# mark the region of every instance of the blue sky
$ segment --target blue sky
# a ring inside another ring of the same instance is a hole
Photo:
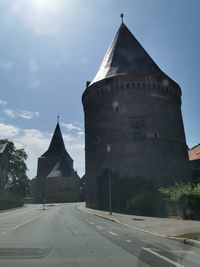
[[[200,0],[122,0],[100,0],[0,0],[0,138],[7,138],[13,140],[17,147],[24,147],[29,156],[28,163],[30,179],[36,175],[37,159],[48,147],[52,133],[55,127],[58,113],[60,117],[60,122],[67,150],[74,160],[74,166],[80,175],[84,175],[84,146],[83,113],[81,101],[81,96],[85,88],[86,81],[93,78],[110,43],[120,25],[120,13],[125,13],[124,22],[162,70],[178,83],[182,89],[182,109],[186,135],[188,145],[192,146],[200,142],[199,104],[200,94],[199,88],[200,66],[200,18],[199,14],[200,6]]]

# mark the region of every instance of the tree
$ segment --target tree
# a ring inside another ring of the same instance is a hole
[[[8,166],[6,186],[9,191],[16,194],[20,195],[24,197],[26,196],[29,190],[29,181],[28,177],[26,173],[28,169],[27,168],[25,161],[26,161],[28,157],[24,149],[17,149],[14,145],[14,143],[8,140],[3,141],[8,143]]]

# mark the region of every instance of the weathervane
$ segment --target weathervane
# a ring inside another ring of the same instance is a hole
[[[57,123],[59,123],[59,114],[57,117]]]
[[[122,22],[123,24],[123,19],[124,15],[122,12],[120,15]]]

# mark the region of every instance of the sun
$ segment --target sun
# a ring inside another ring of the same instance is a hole
[[[64,9],[64,1],[62,0],[29,0],[28,2],[27,0],[29,12],[29,17],[28,19],[32,25],[32,27],[36,33],[43,35],[45,34],[50,35],[55,32],[59,30],[59,28]]]
[[[31,8],[37,13],[39,14],[37,15],[44,16],[44,15],[46,16],[51,15],[55,14],[55,15],[62,11],[64,1],[62,0],[29,0],[28,3],[29,3]]]
[[[36,9],[40,10],[44,10],[44,9],[46,10],[58,7],[60,5],[58,4],[62,2],[58,0],[29,0],[30,5],[31,5]]]

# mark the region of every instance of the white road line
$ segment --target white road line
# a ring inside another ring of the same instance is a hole
[[[88,222],[92,225],[94,225],[94,222],[90,222],[92,221]]]
[[[132,241],[130,240],[125,240],[127,241],[125,242],[132,243]]]
[[[17,229],[26,224],[30,222],[35,220],[45,214],[46,213],[42,213],[38,215],[20,224],[14,227],[13,228],[13,229]]]
[[[104,228],[102,227],[97,225],[97,228],[102,229]]]
[[[195,252],[193,251],[182,251],[176,250],[178,251],[168,251],[171,253],[175,253],[173,254],[177,253],[184,254],[184,253],[191,254],[195,254]]]
[[[112,234],[112,235],[116,236],[119,235],[113,232],[109,231],[108,231],[108,233]]]
[[[184,253],[191,254],[195,254],[195,252],[193,251],[177,250],[169,251],[171,250],[167,251],[168,252],[172,254],[177,254],[175,253],[184,254]],[[150,250],[154,251],[161,252],[162,250],[158,248],[153,248]]]
[[[178,263],[170,259],[165,257],[154,251],[149,248],[144,248],[142,249],[162,259],[166,261],[167,262],[168,262],[177,267],[184,267],[184,265]]]
[[[20,214],[21,215],[22,213],[26,213],[27,211],[29,212],[31,210],[36,210],[36,208],[34,207],[26,207],[28,208],[23,208],[23,210],[17,210],[17,207],[15,212],[15,210],[8,210],[3,212],[2,215],[0,212],[0,221],[6,220],[11,218],[9,217],[16,217]]]

